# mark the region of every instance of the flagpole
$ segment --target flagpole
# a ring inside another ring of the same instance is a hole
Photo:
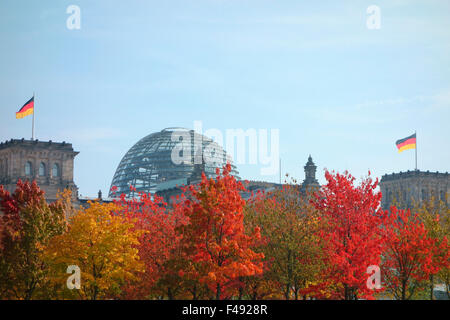
[[[415,154],[415,169],[417,172],[417,135],[415,130],[416,139],[416,143]]]
[[[35,94],[33,91],[33,110],[32,125],[32,140],[34,140],[34,129],[35,113]]]
[[[281,172],[281,158],[279,158],[279,180],[280,186],[282,184],[281,175],[282,175]]]

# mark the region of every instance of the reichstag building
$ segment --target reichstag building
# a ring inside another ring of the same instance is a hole
[[[115,191],[109,190],[108,198],[103,199],[100,190],[97,198],[107,202],[123,193],[128,197],[136,197],[138,192],[159,194],[169,201],[172,196],[180,193],[180,186],[199,183],[202,171],[209,177],[215,177],[216,168],[220,168],[229,162],[232,168],[231,174],[240,180],[238,170],[221,147],[209,138],[186,128],[166,128],[161,131],[150,134],[133,145],[121,160],[112,178],[111,187],[116,187]],[[18,180],[36,180],[38,184],[45,192],[48,201],[55,201],[57,192],[66,188],[72,190],[73,200],[85,206],[88,198],[78,197],[78,189],[74,181],[74,159],[79,152],[75,151],[71,143],[20,139],[11,139],[0,144],[0,183],[10,192],[14,191]],[[443,173],[417,170],[383,175],[380,182],[380,188],[383,195],[382,207],[387,209],[394,197],[405,199],[405,207],[410,207],[413,199],[420,202],[433,196],[435,199],[444,201],[448,204],[448,197],[450,177],[447,172]],[[307,187],[320,188],[316,175],[316,167],[310,155],[305,166],[305,179],[299,187],[304,191]],[[251,181],[245,185],[250,192],[258,189],[271,190],[281,187],[281,184],[259,181]],[[243,194],[244,198],[249,197],[249,192]]]

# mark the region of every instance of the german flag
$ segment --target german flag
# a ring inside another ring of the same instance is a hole
[[[16,111],[16,119],[20,119],[25,117],[31,114],[33,114],[34,110],[34,95],[30,100],[25,103],[17,113]]]
[[[414,133],[414,134],[410,136],[396,141],[396,145],[399,153],[405,150],[411,149],[415,149],[416,147],[416,133]]]

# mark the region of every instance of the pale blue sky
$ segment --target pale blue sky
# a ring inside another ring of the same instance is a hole
[[[204,129],[279,129],[283,170],[302,180],[307,156],[311,153],[318,167],[319,182],[323,183],[323,169],[348,170],[359,178],[370,169],[375,176],[414,168],[414,150],[397,153],[394,142],[417,131],[420,170],[448,171],[450,160],[449,140],[450,97],[450,0],[411,1],[403,0],[368,1],[230,0],[136,1],[91,0],[79,1],[40,1],[2,0],[0,4],[0,141],[31,136],[31,117],[16,121],[15,112],[36,90],[36,137],[41,140],[69,141],[79,153],[75,162],[75,181],[82,196],[95,196],[99,188],[106,194],[117,165],[127,150],[144,135],[172,126],[193,127],[193,120],[202,120]],[[66,8],[72,3],[81,7],[81,30],[66,29]],[[366,28],[367,7],[374,4],[381,8],[381,30],[370,30]],[[258,164],[238,166],[242,178],[277,181],[279,176],[260,176]]]

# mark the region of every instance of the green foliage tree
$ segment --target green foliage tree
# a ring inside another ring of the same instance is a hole
[[[310,194],[300,194],[299,186],[293,178],[289,184],[285,184],[282,189],[268,194],[260,194],[248,202],[246,209],[246,224],[251,228],[257,226],[261,228],[262,242],[258,249],[265,255],[265,272],[263,277],[256,277],[249,279],[251,283],[247,283],[247,291],[259,285],[261,296],[261,290],[265,290],[264,295],[272,297],[283,297],[287,300],[292,299],[296,300],[301,296],[306,297],[311,286],[316,285],[316,280],[323,267],[321,256],[321,242],[317,234],[319,226],[318,212],[310,203]]]
[[[428,199],[424,199],[421,201],[413,201],[413,207],[412,211],[420,218],[428,232],[428,235],[436,241],[436,246],[439,247],[443,246],[444,248],[450,236],[450,209],[447,204],[447,199],[438,199],[433,195]],[[447,250],[443,250],[437,251],[433,257],[433,263],[441,268],[439,270],[436,275],[431,273],[428,281],[429,295],[430,300],[434,300],[434,287],[437,281],[445,284],[448,297],[450,298],[449,292],[450,270],[450,258],[447,245]]]

